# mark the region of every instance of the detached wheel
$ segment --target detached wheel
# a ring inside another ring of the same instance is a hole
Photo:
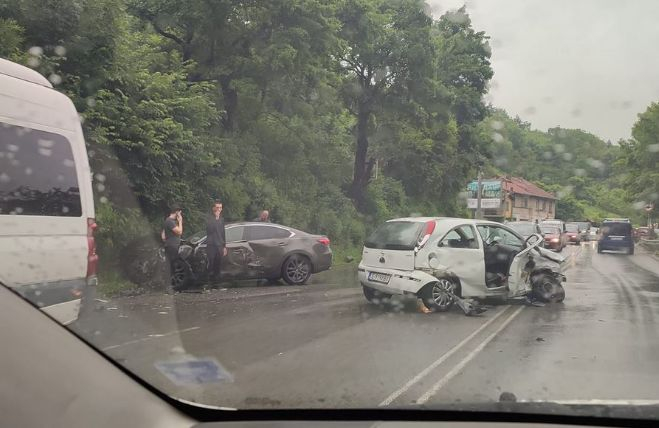
[[[451,279],[443,278],[435,282],[430,283],[423,287],[419,294],[425,306],[429,309],[441,312],[447,311],[453,306],[454,302],[453,296],[458,292],[458,284]]]
[[[285,260],[282,269],[282,277],[287,284],[292,285],[302,285],[307,282],[311,275],[311,264],[308,258],[302,255],[292,255]]]
[[[171,286],[174,291],[180,291],[185,289],[191,284],[192,280],[192,273],[189,266],[185,261],[179,259],[174,262],[174,272],[171,278]]]
[[[364,295],[368,302],[376,304],[380,304],[384,303],[390,299],[392,295],[385,293],[381,292],[370,287],[363,286],[363,291]]]
[[[565,297],[565,291],[559,279],[547,274],[544,274],[534,283],[533,288],[534,292],[538,299],[547,303],[559,303],[564,301]]]

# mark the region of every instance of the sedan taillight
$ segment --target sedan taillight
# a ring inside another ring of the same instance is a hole
[[[325,246],[329,246],[330,244],[330,239],[327,237],[321,237],[318,241],[319,243]]]

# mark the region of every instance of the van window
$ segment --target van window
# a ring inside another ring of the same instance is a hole
[[[602,224],[602,233],[604,237],[611,236],[631,236],[632,228],[631,223],[623,222],[606,222]]]
[[[82,212],[78,181],[71,145],[67,138],[57,134],[0,123],[0,214],[51,216],[81,216]]]

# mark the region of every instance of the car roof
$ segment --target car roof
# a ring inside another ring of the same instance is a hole
[[[0,74],[2,74],[19,79],[40,85],[48,88],[52,88],[51,82],[38,72],[29,68],[13,62],[0,58]]]
[[[275,223],[266,222],[246,221],[238,221],[236,222],[231,222],[226,224],[226,227],[235,226],[268,226],[281,228],[292,231],[298,233],[307,233],[307,232],[287,226]]]
[[[408,217],[404,218],[398,218],[389,220],[386,222],[402,221],[423,223],[431,221],[436,221],[439,226],[452,227],[464,224],[470,224],[474,225],[479,224],[489,224],[501,226],[505,226],[504,224],[492,221],[487,220],[471,219],[448,217]]]

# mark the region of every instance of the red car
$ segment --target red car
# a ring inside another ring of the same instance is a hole
[[[561,252],[567,244],[567,239],[566,234],[562,233],[559,227],[555,225],[541,225],[540,227],[544,237],[545,241],[545,248],[558,252]]]
[[[566,232],[569,243],[571,243],[579,245],[581,242],[581,233],[579,229],[579,225],[576,223],[568,223],[566,225],[565,224]]]

